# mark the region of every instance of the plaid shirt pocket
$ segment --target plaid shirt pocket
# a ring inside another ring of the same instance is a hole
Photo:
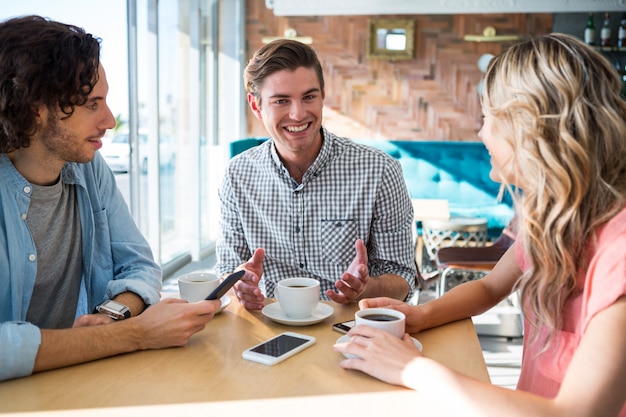
[[[330,219],[321,221],[320,231],[322,244],[323,254],[325,260],[336,264],[348,266],[352,261],[356,255],[355,248],[355,243],[358,238],[357,223],[357,219]]]

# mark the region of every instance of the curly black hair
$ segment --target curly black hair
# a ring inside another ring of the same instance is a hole
[[[41,105],[46,105],[53,112],[60,110],[68,117],[72,115],[76,106],[84,105],[98,80],[98,69],[100,62],[100,39],[86,33],[84,29],[37,16],[32,15],[9,19],[0,24],[0,153],[8,153],[21,148],[29,146],[31,137],[36,131],[37,126],[35,109]]]

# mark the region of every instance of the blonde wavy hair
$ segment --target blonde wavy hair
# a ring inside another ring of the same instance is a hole
[[[513,178],[518,188],[514,193],[520,220],[521,240],[532,267],[518,281],[526,316],[535,328],[543,324],[554,330],[561,324],[564,306],[567,300],[578,292],[577,279],[585,271],[593,251],[595,230],[618,213],[625,205],[626,175],[626,104],[620,96],[621,82],[615,68],[600,54],[572,36],[561,34],[552,34],[537,37],[513,46],[492,60],[485,75],[483,104],[494,117],[494,131],[514,149],[510,165],[502,168],[502,178]],[[544,350],[554,338],[550,337],[544,343]]]

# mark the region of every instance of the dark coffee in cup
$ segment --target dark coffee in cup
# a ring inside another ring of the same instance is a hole
[[[394,316],[382,314],[372,314],[368,315],[363,315],[362,318],[367,320],[376,321],[394,321],[399,320],[399,318]]]
[[[399,338],[402,338],[405,332],[405,316],[402,312],[388,308],[366,308],[355,313],[355,321],[357,326],[362,325],[368,326],[380,329],[388,332]]]
[[[274,295],[278,300],[281,310],[289,317],[293,319],[302,319],[311,317],[313,312],[319,304],[320,296],[320,282],[316,279],[305,277],[294,277],[284,279],[278,282]]]

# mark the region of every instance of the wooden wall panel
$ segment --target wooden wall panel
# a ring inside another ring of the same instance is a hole
[[[367,21],[378,16],[276,17],[265,5],[264,0],[249,0],[247,4],[247,50],[249,58],[262,44],[262,36],[281,36],[287,28],[295,28],[299,35],[313,37],[313,46],[321,61],[325,72],[326,90],[324,125],[334,132],[347,137],[411,140],[445,140],[477,141],[476,133],[480,127],[480,105],[476,88],[481,76],[476,64],[478,58],[485,53],[497,54],[510,43],[464,42],[464,34],[480,34],[486,26],[494,26],[499,34],[533,35],[551,32],[552,14],[430,15],[391,15],[384,18],[410,18],[416,20],[415,59],[394,61],[366,59]],[[248,125],[248,136],[267,136],[260,121],[250,114]]]

